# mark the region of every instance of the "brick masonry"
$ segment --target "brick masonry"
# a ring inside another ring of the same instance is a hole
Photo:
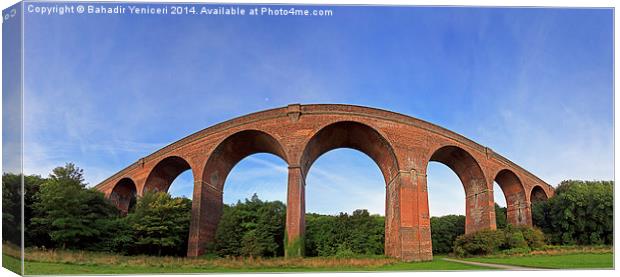
[[[258,112],[230,120],[202,130],[167,146],[125,168],[96,186],[125,213],[132,195],[140,196],[147,190],[166,191],[174,179],[182,172],[190,169],[195,176],[188,256],[198,256],[204,252],[205,245],[213,240],[222,210],[223,189],[227,175],[237,162],[254,153],[271,153],[285,161],[289,167],[286,228],[286,256],[303,256],[303,238],[305,227],[305,176],[313,163],[320,155],[333,149],[345,147],[359,150],[373,159],[380,168],[386,183],[386,196],[385,251],[386,255],[409,261],[432,260],[432,249],[426,173],[428,162],[433,161],[445,164],[457,174],[464,186],[466,202],[466,233],[496,228],[493,193],[493,181],[499,184],[506,198],[509,223],[531,225],[531,202],[550,197],[555,193],[552,187],[529,172],[489,149],[447,129],[404,115],[372,108],[348,105],[295,105]]]

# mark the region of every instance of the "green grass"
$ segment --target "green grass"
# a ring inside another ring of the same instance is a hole
[[[316,268],[288,266],[289,267],[235,268],[228,268],[213,266],[190,266],[186,265],[182,266],[163,265],[157,266],[149,265],[102,265],[86,264],[56,263],[32,261],[26,261],[25,267],[27,275],[49,275],[72,274],[132,274],[155,273],[214,273],[237,272],[315,272],[327,271],[329,272],[340,271],[412,271],[416,270],[420,271],[443,270],[484,270],[489,268],[467,265],[444,261],[439,258],[435,258],[435,260],[430,262],[400,262],[388,265],[376,267],[322,267]],[[19,263],[19,260],[7,255],[3,255],[3,260],[12,263]]]
[[[548,255],[533,255],[525,256],[503,257],[485,257],[467,258],[463,260],[471,261],[519,266],[539,268],[556,269],[613,269],[613,253],[572,253],[570,254]]]
[[[402,262],[390,265],[387,265],[377,269],[377,270],[388,271],[426,271],[437,270],[441,271],[458,270],[491,270],[494,268],[483,267],[452,262],[442,260],[443,256],[435,256],[432,262]]]
[[[19,274],[21,273],[21,264],[20,259],[9,256],[3,253],[2,258],[2,266],[7,269],[16,273]]]
[[[246,259],[239,260],[199,258],[195,259],[140,256],[125,257],[116,255],[93,252],[53,252],[43,252],[39,251],[37,255],[29,255],[35,260],[27,260],[25,266],[26,275],[91,274],[133,274],[156,273],[216,273],[249,272],[327,272],[368,271],[419,271],[480,270],[488,270],[493,268],[470,265],[442,260],[443,256],[435,256],[433,261],[427,262],[400,262],[380,257],[360,257],[339,259],[325,258],[301,258],[290,260],[279,258],[260,259],[256,260]],[[462,260],[529,267],[557,269],[594,268],[613,268],[613,253],[557,253],[520,256],[502,256],[467,258]],[[19,259],[3,254],[3,265],[19,269]]]

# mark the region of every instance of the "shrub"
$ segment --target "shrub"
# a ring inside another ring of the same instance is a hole
[[[522,232],[518,230],[507,229],[504,233],[504,237],[505,237],[504,243],[502,246],[503,249],[511,249],[524,248],[528,248],[528,244],[524,237]]]
[[[336,252],[334,256],[334,257],[341,258],[352,258],[360,254],[356,254],[346,243],[343,243],[338,245]]]
[[[504,233],[500,230],[485,230],[474,233],[462,235],[455,240],[454,247],[454,254],[461,257],[480,255],[487,255],[496,252],[504,242]]]
[[[518,254],[527,253],[533,249],[540,249],[545,247],[545,243],[544,234],[539,229],[527,226],[519,226],[515,227],[508,224],[504,230],[493,230],[480,231],[472,234],[468,234],[457,237],[453,250],[454,254],[461,257],[492,254],[501,250],[502,254]]]
[[[539,229],[535,227],[523,226],[518,227],[518,228],[523,235],[524,239],[527,241],[527,245],[532,249],[538,249],[543,247],[546,245],[546,241],[544,233]]]

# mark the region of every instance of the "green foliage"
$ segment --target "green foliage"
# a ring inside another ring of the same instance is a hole
[[[149,191],[138,199],[134,212],[129,214],[126,218],[126,223],[120,222],[113,225],[114,229],[122,231],[122,236],[112,243],[112,247],[117,247],[133,241],[133,245],[129,245],[133,253],[141,253],[163,255],[185,255],[187,251],[187,245],[189,234],[189,229],[191,210],[191,200],[182,197],[174,198],[170,196],[167,192],[159,192]]]
[[[448,215],[440,217],[431,217],[431,230],[433,253],[435,254],[448,253],[452,251],[455,239],[459,236],[465,233],[465,216],[461,215]]]
[[[32,219],[37,215],[42,213],[34,209],[35,203],[39,202],[39,193],[41,186],[48,180],[37,175],[24,176],[24,188],[25,186],[24,205],[25,243],[26,247],[38,245],[52,245],[48,230],[43,229],[43,230],[35,228],[32,223]]]
[[[486,230],[460,236],[456,238],[454,245],[454,254],[461,257],[479,255],[486,255],[494,253],[499,250],[500,246],[504,243],[504,233],[500,230]]]
[[[507,208],[505,207],[500,207],[496,202],[494,206],[495,207],[496,223],[497,230],[498,229],[504,229],[507,225]]]
[[[519,227],[516,227],[522,234],[524,238],[527,243],[527,246],[531,249],[539,249],[545,246],[546,242],[544,234],[541,230],[535,227],[521,226],[517,226]]]
[[[528,242],[526,241],[524,236],[522,232],[518,229],[513,228],[511,225],[508,225],[506,229],[503,230],[504,238],[503,244],[500,246],[504,249],[521,249],[528,248]]]
[[[3,238],[16,245],[21,245],[21,219],[22,215],[21,208],[21,199],[22,175],[18,174],[4,173],[2,177],[2,206]],[[42,183],[46,180],[37,175],[27,175],[23,177],[23,183],[25,191],[24,198],[24,205],[25,241],[27,246],[32,245],[32,241],[44,240],[48,236],[46,232],[39,234],[32,232],[30,226],[33,215],[33,204],[36,200],[36,196]]]
[[[346,213],[341,213],[337,216],[310,214],[306,214],[305,256],[337,256],[358,255],[379,255],[383,254],[384,248],[384,217],[376,215],[370,215],[367,210],[356,210],[350,216]]]
[[[21,198],[20,194],[21,188],[21,175],[4,173],[2,177],[2,239],[17,245],[21,245]]]
[[[284,234],[286,214],[286,207],[281,201],[261,201],[255,193],[251,199],[246,199],[244,203],[240,201],[235,205],[231,206],[225,205],[223,211],[216,233],[214,245],[209,247],[209,251],[213,252],[221,256],[249,256],[253,257],[264,256],[284,256]]]
[[[543,233],[539,229],[527,226],[516,226],[507,225],[505,229],[491,230],[486,230],[460,236],[455,239],[453,251],[456,256],[463,257],[493,254],[501,250],[504,253],[526,253],[533,249],[541,248],[545,245]]]
[[[546,201],[534,203],[532,209],[533,221],[535,225],[540,227],[548,237],[550,242],[556,244],[573,244],[582,245],[613,244],[613,181],[564,181],[557,187],[555,196]]]
[[[55,246],[63,248],[80,249],[85,249],[99,243],[103,234],[101,226],[106,224],[117,212],[116,208],[104,198],[104,194],[93,189],[87,189],[83,177],[83,171],[70,163],[62,167],[55,168],[46,181],[41,184],[38,192],[35,197],[36,201],[33,205],[33,217],[29,225],[35,234],[47,233],[51,242]]]

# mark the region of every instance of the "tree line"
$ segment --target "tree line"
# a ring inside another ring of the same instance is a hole
[[[147,254],[152,255],[171,255],[182,256],[186,254],[191,213],[191,200],[181,197],[173,197],[165,192],[146,192],[132,205],[125,217],[101,192],[86,186],[83,170],[70,163],[62,167],[56,167],[46,179],[36,175],[24,176],[24,199],[25,247],[70,249],[111,252],[127,255]],[[215,241],[207,246],[207,255],[226,256],[284,256],[286,205],[279,201],[262,201],[255,195],[250,198],[232,205],[224,205],[222,215],[216,231]],[[305,253],[310,256],[383,254],[383,217],[369,214],[366,210],[358,210],[350,214],[329,215],[307,214]],[[19,191],[22,175],[4,173],[2,178],[3,186],[3,240],[20,245],[21,200]]]
[[[138,198],[125,217],[101,192],[86,186],[82,170],[71,163],[53,170],[47,178],[34,175],[24,177],[24,198],[25,246],[113,252],[128,255],[140,254],[181,256],[186,254],[191,212],[191,200],[181,197],[173,197],[165,192],[148,192]],[[613,182],[564,181],[557,187],[555,196],[546,201],[534,203],[531,209],[535,228],[514,227],[506,223],[506,209],[495,205],[497,232],[465,235],[465,215],[450,215],[431,218],[431,228],[433,253],[469,252],[538,247],[542,238],[543,244],[613,244]],[[224,205],[222,215],[216,231],[215,241],[207,246],[207,255],[220,256],[257,256],[271,257],[284,255],[286,205],[279,201],[264,201],[255,195],[231,205]],[[350,214],[346,213],[335,215],[306,214],[305,256],[331,256],[382,255],[384,250],[385,218],[379,215],[372,215],[366,210],[357,210]],[[3,174],[3,240],[16,244],[20,243],[21,200],[19,191],[22,175]],[[485,245],[495,245],[490,250]]]

